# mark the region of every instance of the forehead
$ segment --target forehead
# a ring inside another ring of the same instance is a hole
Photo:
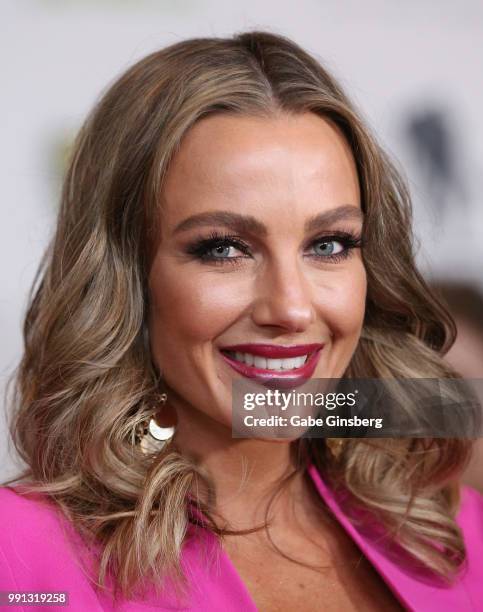
[[[229,209],[270,217],[276,207],[277,213],[304,211],[311,215],[318,210],[348,204],[360,207],[360,195],[356,167],[350,147],[336,126],[329,121],[312,113],[293,115],[283,113],[269,118],[240,115],[213,115],[199,121],[188,131],[170,165],[163,189],[162,215],[165,222],[176,222],[183,216],[208,210]]]

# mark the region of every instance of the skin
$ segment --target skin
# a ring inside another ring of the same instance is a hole
[[[214,115],[201,120],[188,131],[168,171],[160,211],[160,233],[149,275],[150,302],[149,329],[152,355],[167,388],[169,399],[157,421],[164,426],[177,422],[174,443],[181,453],[194,459],[214,482],[215,518],[219,526],[239,530],[264,524],[269,500],[281,478],[294,471],[289,440],[232,438],[232,379],[242,377],[223,360],[219,348],[240,343],[267,343],[281,345],[325,343],[313,378],[337,378],[344,374],[358,343],[364,319],[367,279],[360,248],[347,249],[348,258],[328,259],[326,254],[344,252],[347,247],[338,241],[319,247],[335,230],[361,236],[363,219],[356,166],[348,144],[334,125],[312,113],[295,115],[279,114],[267,119],[237,115]],[[305,609],[317,609],[322,600],[326,610],[399,610],[381,580],[344,531],[321,510],[320,501],[303,473],[297,472],[270,506],[270,542],[264,529],[244,536],[225,536],[222,545],[260,610],[283,610],[304,600]],[[222,260],[204,261],[193,255],[193,244],[214,232],[236,234],[248,247],[248,254],[231,245],[215,250]],[[264,233],[253,234],[253,227],[234,230],[217,223],[194,227],[191,216],[222,211],[248,215],[264,226]],[[309,219],[337,208],[346,214],[335,221],[306,229]],[[272,542],[293,558],[325,570],[311,570],[287,560],[274,549]],[[198,495],[206,493],[199,482]]]
[[[264,514],[262,509],[273,484],[291,468],[289,443],[231,438],[231,380],[240,376],[221,358],[220,347],[246,342],[285,345],[325,342],[314,377],[337,377],[343,374],[359,341],[364,316],[367,279],[360,248],[349,249],[349,256],[336,262],[313,256],[321,251],[310,243],[334,230],[349,231],[360,236],[362,225],[360,191],[355,163],[348,144],[335,126],[312,112],[293,116],[281,114],[268,118],[234,115],[213,115],[199,121],[188,131],[168,170],[160,213],[160,234],[149,276],[150,300],[149,329],[152,354],[168,388],[169,405],[163,409],[161,421],[177,421],[175,441],[181,452],[192,457],[206,469],[215,483],[218,510],[230,517],[232,526],[249,527]],[[239,257],[236,263],[204,262],[187,252],[198,238],[208,238],[213,230],[239,235],[250,247],[250,257],[233,247],[222,252],[225,258]],[[260,236],[247,231],[238,233],[217,223],[176,231],[179,225],[195,214],[225,211],[252,216],[266,227],[266,235]],[[304,225],[311,217],[340,207],[346,207],[346,218],[305,232]],[[335,252],[345,249],[339,242],[331,243]],[[302,485],[295,479],[294,490]]]

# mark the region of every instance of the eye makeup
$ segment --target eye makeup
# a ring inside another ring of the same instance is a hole
[[[239,235],[214,230],[206,237],[200,236],[194,239],[186,248],[186,253],[190,256],[204,264],[225,265],[235,265],[241,263],[241,259],[252,259],[250,247]],[[329,253],[309,253],[308,256],[323,263],[337,263],[350,257],[354,249],[362,247],[362,239],[360,235],[352,231],[329,231],[310,241],[308,248],[324,245],[324,248],[335,243],[342,247],[336,253],[334,248],[329,248]],[[226,251],[231,249],[243,254],[230,257]]]

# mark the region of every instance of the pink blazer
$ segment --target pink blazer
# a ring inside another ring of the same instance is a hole
[[[79,537],[56,509],[41,502],[22,497],[9,488],[0,488],[0,591],[14,591],[69,592],[68,608],[28,606],[1,608],[7,610],[68,610],[83,612],[148,612],[156,610],[194,610],[202,612],[240,611],[249,612],[257,609],[247,589],[229,559],[212,534],[195,526],[190,526],[190,535],[197,534],[197,538],[188,538],[183,550],[182,564],[190,579],[190,600],[186,606],[179,606],[169,586],[158,596],[153,591],[145,601],[122,601],[114,604],[107,591],[97,592],[88,578],[90,557]],[[404,607],[419,612],[472,612],[483,611],[483,496],[469,487],[463,487],[462,503],[457,520],[463,530],[468,554],[468,563],[464,573],[456,584],[450,588],[438,586],[405,572],[401,565],[392,562],[372,540],[358,532],[349,521],[338,502],[313,465],[307,468],[322,498],[349,535],[372,564]]]

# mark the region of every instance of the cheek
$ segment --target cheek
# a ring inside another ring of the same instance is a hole
[[[359,336],[363,323],[365,312],[365,306],[367,286],[366,274],[363,266],[357,267],[357,273],[353,273],[345,275],[339,275],[336,282],[328,290],[324,292],[324,302],[320,306],[321,316],[326,318],[335,337],[353,339]]]
[[[212,340],[233,323],[243,308],[243,297],[240,293],[239,285],[222,272],[203,272],[186,269],[182,271],[166,266],[157,265],[151,275],[151,325],[155,328],[158,335],[162,332],[168,343],[170,339],[182,338],[184,343],[188,342],[192,344]]]

